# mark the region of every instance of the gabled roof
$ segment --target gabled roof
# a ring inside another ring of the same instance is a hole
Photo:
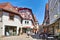
[[[46,3],[46,10],[48,10],[48,3]]]
[[[38,22],[35,15],[34,16],[34,21],[37,22]]]
[[[41,24],[47,23],[45,24],[49,24],[50,23],[49,18],[49,10],[48,6],[49,8],[48,3],[46,3],[45,9],[45,13],[43,23]]]
[[[4,11],[11,12],[18,15],[22,18],[17,9],[15,8],[13,7],[15,6],[13,6],[8,2],[4,3],[0,3],[0,9],[2,9]]]
[[[8,3],[2,3],[0,4],[0,8],[2,8],[8,10],[15,12],[18,12],[11,4],[7,2]]]
[[[21,15],[21,13],[20,15],[18,11],[21,10],[29,10],[27,11],[31,12],[32,19],[31,19],[33,23],[33,25],[35,21],[37,21],[35,16],[34,18],[34,14],[33,14],[31,9],[27,8],[20,8],[13,6],[8,2],[4,3],[0,3],[0,9],[2,9],[2,10],[7,12],[11,12],[18,15],[23,19],[25,19],[27,18],[23,18]],[[26,19],[28,20],[30,20],[30,19]]]
[[[0,8],[2,8],[6,7],[7,4],[8,6],[8,2],[6,3],[0,3]]]
[[[20,13],[20,14],[24,20],[25,19],[33,20],[33,15],[31,14],[33,14],[31,9],[27,8],[18,8],[18,12],[22,10],[27,10],[29,13],[29,17],[28,14],[23,12],[24,13]],[[24,14],[25,17],[23,17]],[[28,16],[28,17],[27,18],[27,16]]]
[[[25,18],[21,17],[26,20],[31,20],[33,23],[34,26],[34,14],[33,14],[31,9],[27,8],[24,8],[20,7],[19,9],[18,7],[18,11],[24,10],[28,10],[30,13],[32,17],[32,19],[28,18]],[[24,15],[28,16],[27,15],[26,12]],[[20,12],[20,14],[21,14],[21,13]]]

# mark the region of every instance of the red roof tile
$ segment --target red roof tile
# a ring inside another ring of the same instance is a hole
[[[0,3],[0,8],[4,10],[5,11],[13,12],[13,13],[17,14],[22,18],[17,9],[15,7],[14,9],[14,5],[13,7],[10,3],[6,2],[8,3]]]
[[[48,10],[48,2],[46,5],[46,9]]]

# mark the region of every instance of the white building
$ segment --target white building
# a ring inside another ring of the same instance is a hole
[[[2,4],[4,3],[0,4],[0,36],[11,35],[18,35],[19,31],[18,32],[19,28],[20,26],[21,28],[21,17],[16,10],[17,9],[13,10],[15,9],[8,3],[6,3]]]
[[[32,10],[28,8],[18,8],[18,11],[22,18],[23,18],[22,21],[22,26],[21,26],[23,30],[22,30],[25,34],[28,29],[33,29],[34,25],[33,21],[34,23],[34,20]]]
[[[23,28],[22,31],[25,32],[27,32],[24,30],[27,30],[29,28],[33,29],[34,25],[34,19],[31,9],[25,8],[20,8],[19,9],[14,7],[9,3],[1,3],[0,6],[0,36],[7,36],[12,35],[16,35],[20,34],[21,30],[21,28]],[[22,12],[22,9],[24,9],[23,10]],[[18,12],[18,10],[19,10],[19,11]],[[25,15],[24,16],[24,14],[25,14]],[[20,9],[21,9],[21,10],[20,10]]]

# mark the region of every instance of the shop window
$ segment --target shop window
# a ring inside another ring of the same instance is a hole
[[[12,20],[14,20],[14,14],[10,13],[9,15],[9,19]]]
[[[27,21],[27,24],[29,24],[29,21]]]

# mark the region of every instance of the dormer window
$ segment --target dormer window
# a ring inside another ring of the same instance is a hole
[[[14,20],[14,14],[10,13],[9,15],[9,19],[12,20]]]
[[[25,24],[29,24],[29,21],[25,21]]]
[[[29,24],[29,21],[27,21],[27,24]]]

